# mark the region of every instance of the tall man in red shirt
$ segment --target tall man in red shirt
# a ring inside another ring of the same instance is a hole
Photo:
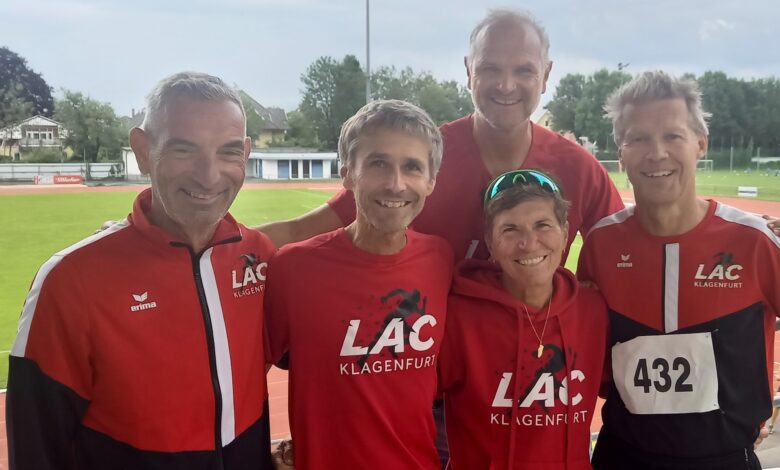
[[[607,102],[622,163],[634,188],[636,204],[600,221],[588,235],[581,253],[578,277],[596,282],[608,303],[611,327],[611,355],[612,385],[602,412],[604,424],[592,460],[595,469],[731,470],[736,468],[757,469],[761,467],[752,449],[762,421],[771,416],[774,324],[780,310],[780,239],[768,229],[763,219],[714,201],[697,198],[695,187],[696,163],[707,151],[708,131],[696,82],[673,78],[662,72],[645,72],[614,93]]]
[[[527,13],[513,10],[492,10],[471,32],[469,54],[463,59],[475,109],[474,114],[443,125],[444,155],[436,186],[424,209],[412,224],[416,230],[441,236],[451,242],[456,260],[473,257],[487,259],[482,230],[481,193],[494,177],[506,171],[521,168],[538,168],[555,176],[563,188],[564,196],[573,203],[569,213],[569,245],[577,232],[587,232],[599,219],[622,208],[623,204],[607,173],[594,157],[577,144],[531,122],[530,118],[546,88],[552,62],[548,56],[549,40],[542,26]],[[261,227],[278,246],[312,236],[350,223],[355,217],[354,198],[346,188],[326,204],[296,219],[269,224]]]
[[[438,237],[419,233],[407,228],[432,192],[441,158],[441,135],[432,120],[416,106],[397,100],[370,102],[344,124],[339,141],[344,187],[356,194],[357,218],[348,226],[281,249],[269,265],[266,311],[271,360],[275,362],[289,355],[289,407],[296,470],[377,468],[438,470],[439,462],[434,444],[435,428],[431,408],[436,392],[436,361],[444,328],[446,304],[452,273],[452,254],[448,242]]]
[[[254,470],[271,468],[262,315],[266,265],[274,247],[266,237],[237,223],[227,212],[244,180],[250,140],[246,135],[244,111],[238,94],[217,77],[195,73],[180,73],[162,80],[148,96],[145,123],[130,131],[130,142],[141,170],[151,176],[151,188],[140,193],[127,219],[52,256],[38,271],[26,300],[11,355],[6,406],[10,468],[15,470],[102,469],[193,469]]]

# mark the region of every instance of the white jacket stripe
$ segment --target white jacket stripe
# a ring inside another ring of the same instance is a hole
[[[211,259],[213,248],[209,248],[202,255],[200,261],[200,270],[211,322],[215,350],[217,374],[220,388],[222,401],[221,422],[222,445],[225,446],[231,443],[235,438],[235,417],[234,410],[232,368],[229,345],[220,297]]]

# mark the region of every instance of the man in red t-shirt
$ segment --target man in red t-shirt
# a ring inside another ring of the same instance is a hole
[[[412,226],[418,231],[442,236],[452,244],[456,261],[466,258],[487,258],[482,229],[481,197],[483,189],[498,174],[520,168],[539,168],[556,177],[561,184],[565,198],[573,204],[569,211],[569,245],[577,232],[585,233],[601,218],[623,208],[622,201],[606,172],[594,157],[580,146],[530,121],[530,117],[544,92],[552,64],[548,57],[549,40],[543,28],[528,13],[511,10],[493,10],[476,26],[471,35],[469,53],[464,62],[475,109],[474,114],[443,125],[444,155],[435,190]],[[346,188],[324,205],[296,219],[268,224],[260,228],[279,246],[347,225],[356,217],[353,194]]]
[[[433,122],[419,107],[398,100],[370,102],[344,124],[339,141],[343,164],[341,171],[344,186],[355,194],[357,217],[349,226],[283,247],[269,264],[266,307],[269,356],[276,364],[286,356],[289,369],[289,411],[296,469],[377,468],[436,470],[440,466],[434,442],[436,430],[430,407],[436,395],[436,363],[443,331],[454,257],[446,240],[407,229],[433,189],[441,157],[441,135]]]

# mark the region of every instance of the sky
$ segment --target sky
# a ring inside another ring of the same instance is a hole
[[[212,73],[245,90],[262,104],[294,110],[301,101],[301,74],[321,55],[339,59],[350,53],[366,64],[366,0],[0,0],[0,43],[27,59],[30,67],[42,75],[59,97],[63,88],[82,92],[97,100],[111,103],[120,116],[143,107],[145,95],[162,77],[185,69]],[[440,80],[456,80],[465,85],[464,59],[471,30],[490,8],[510,7],[527,9],[544,25],[551,39],[550,58],[555,62],[543,103],[553,97],[556,83],[568,73],[589,74],[601,68],[616,69],[618,63],[630,64],[626,71],[636,73],[650,69],[662,69],[677,74],[720,70],[731,76],[746,78],[780,77],[780,0],[536,0],[504,3],[479,0],[370,0],[370,66],[412,67],[415,71],[428,71]]]

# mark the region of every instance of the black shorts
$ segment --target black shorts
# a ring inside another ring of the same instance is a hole
[[[732,453],[702,458],[676,457],[649,453],[635,448],[621,439],[607,433],[602,429],[595,448],[592,460],[594,470],[710,470],[761,470],[761,464],[751,446]]]

